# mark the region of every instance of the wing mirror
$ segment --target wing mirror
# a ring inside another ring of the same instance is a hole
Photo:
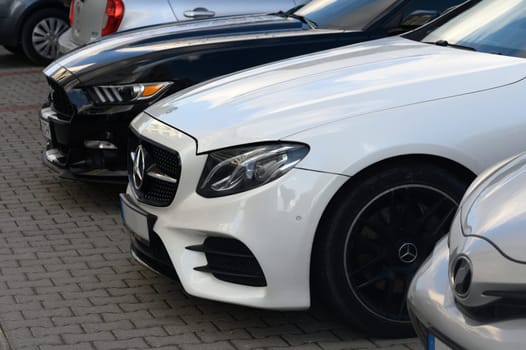
[[[419,27],[436,18],[441,14],[437,11],[417,10],[411,13],[401,20],[400,26],[405,29],[411,29]]]

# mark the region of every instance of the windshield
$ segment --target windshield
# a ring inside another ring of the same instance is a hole
[[[314,0],[295,12],[295,14],[306,18],[321,28],[334,28],[354,30],[363,30],[373,23],[378,18],[391,9],[391,7],[401,2],[401,0]]]
[[[478,51],[520,57],[526,57],[526,0],[484,0],[425,35],[420,41],[431,43],[445,43],[452,46],[456,45],[471,48]]]

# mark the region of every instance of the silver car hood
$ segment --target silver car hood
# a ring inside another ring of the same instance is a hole
[[[210,81],[173,95],[148,108],[146,112],[158,119],[196,138],[198,142],[198,151],[202,152],[241,144],[282,139],[302,131],[338,120],[402,106],[486,90],[513,83],[526,75],[526,66],[523,59],[475,52],[421,43],[398,37],[393,37],[320,52],[257,67]]]
[[[480,237],[490,242],[504,255],[510,259],[526,263],[526,154],[522,154],[504,165],[488,177],[474,192],[462,208],[463,233],[467,236],[475,236]]]

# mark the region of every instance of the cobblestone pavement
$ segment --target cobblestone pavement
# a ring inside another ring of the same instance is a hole
[[[121,224],[117,195],[123,188],[114,186],[76,183],[59,179],[41,163],[40,153],[44,145],[38,126],[37,111],[46,93],[46,85],[39,68],[32,67],[24,59],[0,50],[0,302],[0,349],[106,349],[138,349],[151,348],[174,349],[273,349],[289,348],[306,350],[315,349],[385,349],[398,350],[421,349],[417,339],[391,340],[366,339],[344,325],[311,312],[276,312],[259,310],[212,302],[187,296],[178,284],[151,272],[133,261],[129,254],[129,239]]]

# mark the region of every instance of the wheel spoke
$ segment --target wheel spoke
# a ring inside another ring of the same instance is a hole
[[[384,270],[384,271],[372,278],[371,278],[357,286],[356,289],[359,290],[369,286],[377,282],[385,280],[389,277],[389,273],[388,272]]]
[[[398,312],[398,318],[402,318],[407,312],[407,301],[406,292],[404,292],[403,299]]]
[[[41,28],[40,27],[36,27],[34,31],[33,32],[33,37],[37,36],[41,37],[45,37],[46,36],[46,32]]]
[[[59,34],[63,33],[67,28],[67,26],[64,22],[60,22],[59,24],[58,33]]]
[[[49,25],[48,25],[47,21],[43,20],[45,21],[41,21],[38,26],[39,27],[46,33],[49,33],[50,31]]]
[[[43,41],[44,42],[34,43],[34,45],[36,50],[40,52],[41,52],[46,48],[47,44],[47,42]]]
[[[366,263],[366,264],[351,272],[351,277],[354,277],[359,274],[383,261],[385,257],[386,256],[382,255],[375,258]]]
[[[414,197],[412,196],[410,191],[406,188],[404,192],[403,199],[404,217],[405,221],[404,223],[406,230],[415,221],[422,215],[422,211]]]
[[[394,280],[393,279],[389,279],[387,283],[387,295],[385,299],[385,304],[383,304],[387,306],[386,309],[389,308],[390,305],[392,305],[393,295],[394,284]]]
[[[438,211],[443,204],[446,203],[447,199],[446,197],[442,197],[437,202],[433,204],[433,206],[428,209],[424,214],[417,222],[415,225],[417,229],[422,228],[427,220]]]
[[[389,230],[389,227],[385,225],[377,220],[373,220],[372,218],[364,219],[366,218],[359,218],[358,222],[362,223],[366,226],[370,228],[376,233],[380,234]]]
[[[398,311],[398,317],[400,317],[404,316],[407,312],[407,294],[413,275],[412,271],[411,273],[407,273],[404,280],[404,285],[403,292],[402,294],[403,298],[402,302]]]
[[[434,238],[442,232],[440,232],[444,227],[445,225],[450,223],[452,219],[452,215],[456,212],[456,206],[452,206],[447,213],[441,220],[440,222],[431,233],[430,238]]]

